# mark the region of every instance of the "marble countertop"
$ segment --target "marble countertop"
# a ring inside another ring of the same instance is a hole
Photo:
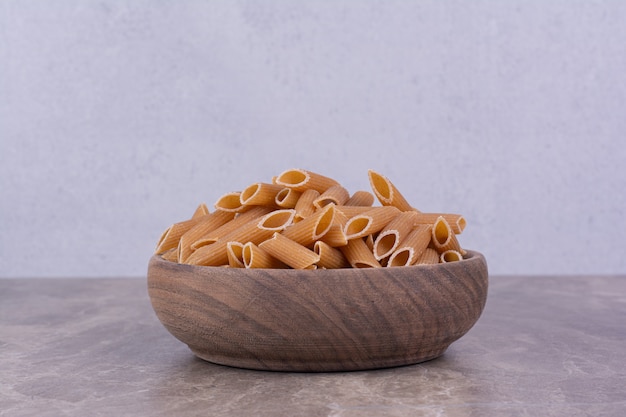
[[[155,317],[148,298],[145,279],[0,279],[0,416],[181,416],[196,415],[346,417],[390,416],[622,416],[626,411],[626,276],[547,277],[491,276],[488,303],[478,323],[440,358],[416,365],[380,370],[338,373],[287,373],[254,371],[220,366],[197,359],[186,346],[172,337]]]

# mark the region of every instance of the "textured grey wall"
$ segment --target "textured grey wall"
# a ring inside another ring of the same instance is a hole
[[[199,202],[213,203],[222,193],[239,189],[295,166],[335,177],[351,190],[368,189],[367,168],[373,168],[388,176],[415,206],[425,211],[462,212],[470,222],[460,242],[487,255],[492,274],[626,273],[625,256],[626,116],[626,2],[553,0],[495,1],[170,1],[0,0],[0,277],[142,275],[158,237],[168,224],[189,217]]]

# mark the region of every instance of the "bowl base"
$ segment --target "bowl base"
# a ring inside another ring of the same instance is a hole
[[[267,371],[296,372],[324,372],[357,371],[370,370],[412,365],[429,361],[438,358],[447,350],[448,346],[443,348],[430,351],[422,352],[413,356],[402,357],[397,357],[375,360],[371,359],[364,363],[354,362],[348,363],[344,361],[340,362],[325,361],[323,362],[317,361],[313,362],[299,361],[297,362],[281,360],[273,360],[251,358],[233,357],[216,354],[213,352],[203,349],[189,346],[194,355],[201,359],[211,363],[244,369]]]

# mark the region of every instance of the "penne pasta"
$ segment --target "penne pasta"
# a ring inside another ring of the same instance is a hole
[[[261,183],[255,183],[245,188],[240,195],[240,203],[244,206],[275,206],[276,202],[275,202],[277,194],[285,188],[277,184]]]
[[[285,229],[282,233],[284,236],[304,246],[310,246],[316,241],[323,237],[328,231],[332,225],[335,213],[335,204],[329,204],[312,215],[296,223],[294,223]]]
[[[329,188],[313,201],[313,205],[318,209],[319,209],[331,203],[338,205],[343,205],[350,198],[349,193],[345,188],[340,185],[334,185]]]
[[[205,203],[201,203],[196,209],[193,215],[192,214],[192,219],[197,218],[210,213],[208,208]]]
[[[375,258],[373,254],[363,239],[359,238],[349,240],[347,245],[339,248],[349,263],[354,268],[370,268],[381,267],[380,263]]]
[[[275,258],[295,269],[305,269],[310,267],[315,264],[320,260],[320,256],[315,252],[288,238],[279,233],[274,233],[273,237],[266,240],[259,244],[259,247]]]
[[[241,212],[248,208],[241,203],[241,192],[237,191],[224,194],[220,197],[218,199],[214,205],[215,209],[218,210],[233,212]]]
[[[194,249],[190,246],[204,236],[227,223],[235,217],[235,213],[218,210],[211,214],[205,215],[203,219],[182,235],[179,242],[179,256],[178,261],[182,263],[190,256]]]
[[[338,206],[336,208],[337,211],[342,213],[347,219],[349,219],[355,216],[360,215],[368,211],[373,209],[375,207],[365,206],[351,206],[344,205]]]
[[[247,242],[243,247],[242,255],[244,264],[246,268],[263,268],[282,269],[287,268],[287,265],[272,256],[267,252],[251,242]]]
[[[253,220],[258,219],[272,211],[271,207],[255,206],[244,212],[236,214],[233,220],[207,233],[190,245],[192,250],[196,250],[199,248],[213,243],[245,224]]]
[[[426,248],[422,253],[416,260],[414,264],[417,265],[421,265],[438,264],[440,260],[440,257],[437,251],[431,248]]]
[[[383,207],[374,207],[363,213],[355,216],[349,219],[344,228],[344,231],[348,240],[367,236],[380,231],[383,228],[401,212],[395,206],[385,206]]]
[[[316,209],[314,202],[320,195],[319,191],[313,190],[305,190],[300,196],[294,208],[296,212],[295,221],[297,222],[308,217],[314,213],[315,213]]]
[[[177,262],[178,260],[178,250],[177,248],[173,248],[166,251],[167,252],[162,253],[161,257],[166,260],[173,262]]]
[[[346,258],[340,250],[333,247],[322,241],[316,241],[313,249],[315,253],[319,255],[319,260],[316,265],[321,268],[332,269],[349,267],[350,265]]]
[[[312,188],[320,193],[322,193],[332,186],[340,184],[333,179],[313,172],[301,169],[290,169],[280,174],[276,179],[276,183],[286,187],[289,187],[301,192]]]
[[[235,268],[245,268],[245,265],[243,261],[243,249],[244,245],[242,243],[234,241],[230,241],[232,242],[227,242],[227,250],[228,266]]]
[[[286,187],[279,191],[276,195],[275,199],[275,203],[278,207],[285,208],[295,208],[296,205],[302,193],[287,187]]]
[[[343,205],[350,206],[372,206],[375,199],[374,195],[367,191],[356,191]]]
[[[178,247],[181,236],[183,235],[194,226],[203,220],[204,216],[200,216],[191,219],[173,224],[167,229],[162,234],[155,250],[155,254],[161,254],[170,249],[173,249]]]
[[[466,219],[461,214],[445,213],[423,213],[411,206],[389,179],[373,170],[368,170],[368,177],[372,192],[360,190],[352,194],[334,179],[303,169],[288,169],[267,182],[255,182],[242,190],[223,194],[215,203],[215,211],[211,212],[204,202],[199,204],[190,219],[174,223],[163,232],[154,252],[169,261],[187,264],[239,268],[290,268],[313,269],[384,267],[404,266],[459,261],[467,252],[461,248],[457,236],[466,228]],[[375,208],[376,199],[381,205]]]
[[[416,220],[416,224],[429,224],[433,225],[441,215],[448,223],[452,231],[456,234],[461,234],[466,226],[466,221],[464,216],[458,214],[440,213],[418,213]]]
[[[432,240],[434,248],[440,254],[448,250],[455,250],[462,253],[459,243],[449,224],[443,216],[439,216],[436,220],[432,228]]]
[[[375,195],[383,206],[393,206],[403,211],[417,210],[412,207],[389,179],[382,175],[370,169],[368,172],[370,183]]]
[[[187,260],[186,262],[193,265],[199,265],[212,266],[223,265],[228,262],[227,245],[231,241],[259,243],[269,238],[274,233],[282,230],[292,223],[295,212],[290,209],[284,209],[271,212],[262,217],[260,220],[256,219],[250,221],[209,245],[203,246],[195,250]]]
[[[391,254],[387,264],[387,266],[412,266],[427,248],[431,240],[431,225],[417,225],[400,243],[395,251]]]
[[[389,256],[395,251],[398,246],[407,236],[413,229],[415,225],[415,218],[418,213],[411,211],[401,212],[381,230],[376,239],[373,246],[373,252],[376,259],[380,261],[382,259]]]
[[[458,251],[454,250],[447,250],[440,254],[440,258],[439,258],[441,263],[454,262],[459,261],[463,259],[463,255]]]

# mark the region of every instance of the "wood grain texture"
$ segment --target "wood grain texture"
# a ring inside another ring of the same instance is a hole
[[[151,258],[148,269],[148,290],[152,305],[160,321],[176,338],[187,344],[197,356],[213,363],[252,369],[284,371],[338,371],[372,369],[418,363],[440,356],[450,344],[462,336],[476,323],[482,312],[487,298],[488,274],[485,258],[479,252],[469,251],[464,261],[444,264],[389,268],[324,270],[253,270],[185,265],[166,261],[157,255]]]

